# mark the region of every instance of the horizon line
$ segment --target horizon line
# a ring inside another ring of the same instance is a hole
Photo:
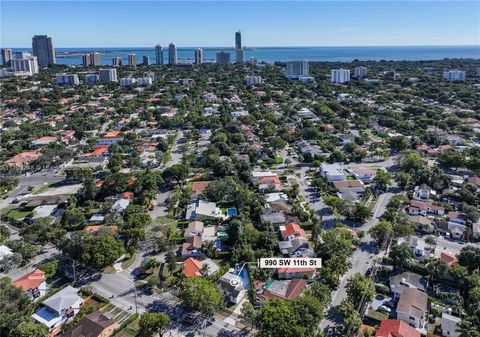
[[[337,45],[274,45],[270,46],[266,45],[250,46],[244,46],[243,49],[258,48],[319,48],[342,47],[346,48],[357,47],[480,47],[480,43],[476,44],[418,44],[412,45],[408,44],[402,45]],[[97,48],[150,48],[154,49],[155,45],[150,46],[85,46],[71,47],[54,46],[54,48],[84,48],[88,49]],[[188,48],[197,48],[226,49],[235,49],[235,46],[177,46],[177,49]],[[0,46],[0,48],[25,49],[32,49],[32,47],[6,47]],[[168,50],[168,44],[163,45],[159,44],[163,47],[164,45]]]

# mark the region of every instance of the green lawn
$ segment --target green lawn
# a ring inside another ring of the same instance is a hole
[[[17,208],[13,209],[8,210],[5,214],[11,217],[18,221],[20,221],[24,219],[27,216],[31,214],[31,211],[24,211],[20,210]]]
[[[126,269],[130,267],[134,262],[136,257],[136,254],[134,254],[128,259],[123,261],[121,265],[122,270],[123,269]]]

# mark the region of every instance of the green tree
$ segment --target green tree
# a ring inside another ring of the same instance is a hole
[[[14,329],[11,335],[17,337],[44,337],[48,335],[48,331],[45,325],[36,322],[31,319],[30,319],[22,321],[18,326],[17,325]]]
[[[394,245],[391,249],[389,253],[389,258],[393,260],[392,261],[393,265],[400,267],[406,267],[411,264],[410,263],[410,262],[414,257],[413,253],[411,249],[407,244],[403,243],[399,245]]]
[[[30,317],[34,311],[34,307],[28,295],[21,289],[11,285],[11,279],[6,277],[0,279],[0,332],[4,332],[7,337],[17,337],[14,333],[15,328],[19,326],[24,320],[30,319]]]
[[[409,146],[410,145],[408,140],[406,137],[402,136],[394,136],[389,138],[388,139],[388,143],[390,147],[391,148],[397,151],[401,151],[406,150]]]
[[[54,276],[55,276],[58,270],[58,261],[56,260],[52,260],[52,261],[42,264],[38,266],[39,269],[45,272],[45,277],[46,279],[50,279]]]
[[[72,208],[74,209],[68,209],[63,212],[60,222],[63,228],[70,230],[78,230],[82,229],[85,225],[85,217],[83,213],[80,209],[76,208]]]
[[[372,181],[375,186],[376,190],[382,191],[386,191],[391,184],[391,180],[392,174],[389,172],[388,172],[381,169],[377,170],[376,174]]]
[[[378,246],[381,247],[393,236],[393,227],[391,223],[387,221],[383,220],[371,228],[370,228],[368,232],[377,243]]]
[[[261,337],[306,337],[305,332],[306,327],[301,326],[299,325],[300,319],[299,314],[295,309],[291,302],[277,299],[273,299],[266,302],[262,308],[258,317],[258,325]]]
[[[139,325],[139,329],[137,335],[139,337],[151,337],[158,334],[162,336],[165,329],[170,321],[170,317],[165,313],[143,313],[140,317]]]
[[[199,311],[206,316],[212,316],[215,312],[223,307],[223,297],[218,290],[213,282],[207,278],[197,277],[188,279],[185,281],[180,297],[185,304],[194,309]]]
[[[361,303],[365,303],[370,302],[373,298],[375,294],[375,286],[372,280],[363,275],[358,272],[347,281],[346,288],[347,292],[349,301],[353,304],[354,307],[358,307]]]
[[[466,267],[470,271],[480,270],[480,248],[479,248],[472,246],[467,246],[462,249],[459,255],[459,264]]]
[[[342,319],[342,324],[341,328],[342,336],[349,337],[356,336],[359,328],[362,323],[362,320],[359,314],[353,305],[348,300],[344,300],[337,308],[337,312],[341,315]]]
[[[257,310],[255,310],[254,306],[248,301],[244,301],[241,310],[241,315],[247,319],[250,322],[252,329],[255,324],[258,314]]]

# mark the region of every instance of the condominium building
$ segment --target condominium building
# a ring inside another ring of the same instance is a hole
[[[62,73],[60,74],[56,74],[56,83],[59,85],[78,85],[79,83],[79,79],[77,74],[70,74]]]
[[[95,74],[86,74],[85,77],[84,82],[87,84],[93,84],[98,82],[99,80],[99,75]]]
[[[113,57],[112,60],[112,66],[116,67],[121,66],[122,62],[121,61],[121,57],[120,57],[116,56],[118,57]]]
[[[136,80],[137,79],[128,77],[129,78],[120,78],[119,83],[119,85],[123,87],[130,86],[131,86],[136,83]]]
[[[230,64],[230,53],[228,53],[223,51],[216,53],[216,63],[220,65],[226,65]]]
[[[147,66],[150,65],[150,59],[149,57],[144,55],[142,58],[142,64]]]
[[[287,78],[291,77],[308,76],[309,76],[309,62],[307,61],[290,61],[286,63],[286,74]]]
[[[358,78],[362,78],[366,76],[368,71],[367,67],[361,66],[359,66],[354,68],[354,77]]]
[[[199,48],[195,50],[195,64],[198,65],[202,64],[203,62],[203,50]]]
[[[136,66],[137,63],[136,54],[128,54],[128,65],[131,66]]]
[[[157,65],[163,65],[164,63],[164,59],[163,50],[162,46],[158,44],[158,45],[155,46],[155,50],[156,62]]]
[[[101,63],[101,54],[97,52],[94,53],[90,54],[89,55],[90,61],[90,65],[95,66],[99,66]]]
[[[83,54],[82,57],[82,63],[84,67],[86,67],[90,66],[91,62],[90,64],[91,59],[90,58],[90,54]]]
[[[29,53],[22,53],[20,59],[17,54],[14,59],[11,60],[11,67],[16,75],[24,75],[31,76],[38,73],[39,69],[38,60],[36,56],[33,56]]]
[[[332,70],[331,71],[331,83],[345,83],[350,81],[350,70],[348,69],[334,69]]]
[[[449,81],[464,81],[466,76],[466,72],[465,71],[457,70],[451,70],[447,71],[444,71],[443,74],[443,78]]]
[[[56,62],[55,50],[53,46],[52,38],[46,35],[35,35],[32,39],[32,45],[33,55],[37,57],[39,67],[45,67],[52,64],[55,64]]]
[[[242,38],[240,30],[235,33],[235,44],[236,58],[236,62],[239,63],[243,63],[243,57]]]
[[[11,67],[11,61],[13,58],[13,54],[12,49],[8,48],[5,48],[1,49],[2,62],[3,66],[9,67],[10,65]]]
[[[236,63],[243,63],[244,52],[243,49],[237,49],[236,52]]]
[[[246,84],[250,86],[251,85],[255,85],[263,83],[263,80],[261,76],[246,76],[245,79]]]
[[[117,69],[100,69],[99,72],[99,81],[104,82],[116,82],[117,80]]]
[[[151,77],[141,77],[143,78],[138,78],[137,80],[137,84],[142,86],[146,85],[150,85],[154,82],[153,81]]]
[[[169,46],[169,64],[177,64],[178,61],[177,56],[177,48],[175,44],[175,43],[171,42]]]

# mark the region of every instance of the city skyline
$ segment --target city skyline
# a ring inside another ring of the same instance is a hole
[[[131,6],[131,1],[111,2],[54,2],[2,1],[0,47],[27,48],[34,34],[45,34],[54,37],[56,48],[145,47],[160,44],[165,46],[172,42],[180,47],[235,47],[232,32],[242,31],[242,47],[359,46],[453,45],[480,45],[480,3],[452,1],[388,2],[345,1],[333,2],[229,2],[194,2],[182,1],[182,7],[173,2],[135,2],[136,6]],[[200,21],[193,32],[189,26],[180,24],[195,19]],[[20,10],[28,5],[31,10],[27,12]],[[14,24],[21,19],[22,26]],[[92,11],[99,15],[91,15]]]

